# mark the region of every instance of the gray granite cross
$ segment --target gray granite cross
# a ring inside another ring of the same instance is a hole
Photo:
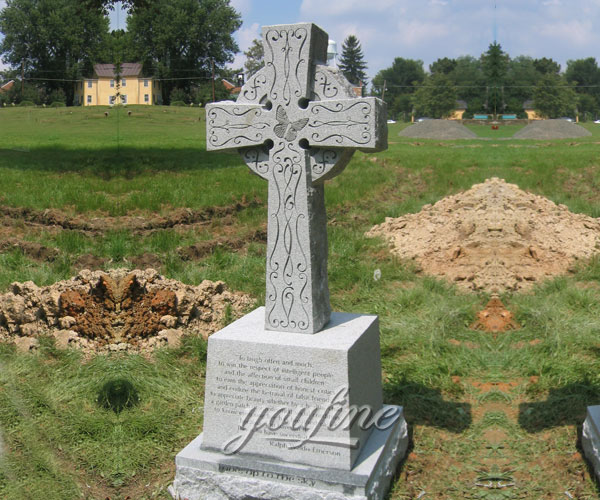
[[[207,105],[207,150],[237,149],[252,171],[268,181],[268,225],[266,269],[265,328],[269,330],[309,333],[319,332],[329,320],[331,311],[327,275],[327,257],[328,249],[323,182],[342,172],[355,150],[379,151],[387,148],[387,129],[385,103],[375,98],[357,98],[348,82],[336,69],[325,66],[328,34],[314,24],[263,26],[262,35],[266,66],[246,82],[235,104],[229,101]]]

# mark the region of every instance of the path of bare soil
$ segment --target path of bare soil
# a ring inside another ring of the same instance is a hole
[[[83,270],[73,279],[59,282],[47,287],[38,287],[32,282],[12,284],[10,292],[0,295],[0,340],[13,341],[23,350],[35,349],[41,335],[53,335],[59,347],[74,346],[87,353],[111,351],[145,351],[165,345],[177,346],[182,335],[189,333],[199,334],[206,338],[212,333],[223,327],[226,321],[238,317],[254,304],[254,300],[246,294],[229,291],[223,282],[204,281],[198,287],[165,278],[152,269],[130,271],[122,268],[107,272]]]
[[[243,200],[232,205],[217,207],[210,207],[202,210],[178,209],[163,216],[150,216],[98,217],[88,218],[81,216],[73,217],[60,210],[48,210],[40,211],[27,208],[0,207],[0,253],[18,251],[30,259],[42,262],[52,262],[61,254],[60,250],[27,239],[30,235],[45,231],[56,233],[63,231],[73,231],[92,236],[98,236],[112,230],[125,230],[137,236],[147,236],[156,231],[165,230],[185,231],[210,227],[215,237],[189,246],[181,247],[176,251],[183,260],[197,260],[206,257],[217,247],[239,250],[254,241],[266,242],[266,230],[261,228],[246,234],[234,234],[226,228],[235,224],[237,214],[246,209],[261,206],[262,202],[257,199],[249,201]],[[160,268],[163,263],[160,256],[150,253],[128,257],[126,264],[135,269]],[[110,259],[90,254],[84,254],[77,257],[74,262],[74,269],[102,269]]]
[[[0,206],[0,226],[8,226],[19,224],[26,224],[35,226],[54,227],[69,230],[76,230],[85,232],[96,233],[125,229],[135,234],[146,233],[154,231],[211,222],[215,219],[222,218],[236,214],[246,209],[260,206],[264,203],[257,199],[248,201],[244,199],[231,205],[210,207],[199,210],[193,210],[186,208],[179,208],[162,215],[144,216],[96,217],[90,218],[82,215],[72,216],[63,211],[55,209],[39,210],[28,208],[19,208],[4,206]]]
[[[557,205],[546,198],[520,190],[517,186],[495,177],[473,186],[470,190],[442,199],[434,205],[427,205],[418,213],[395,218],[387,218],[385,222],[372,228],[366,235],[383,237],[390,243],[392,251],[402,258],[414,260],[426,274],[443,277],[468,290],[494,292],[526,290],[544,279],[569,272],[577,260],[591,258],[600,249],[600,220],[581,214],[571,213],[565,205]]]

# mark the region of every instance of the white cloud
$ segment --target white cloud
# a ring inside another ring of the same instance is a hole
[[[394,0],[329,0],[325,2],[322,0],[303,0],[300,9],[301,15],[322,16],[349,14],[357,14],[361,12],[381,12],[388,9],[392,9],[399,3]]]
[[[230,5],[236,10],[242,14],[242,17],[246,16],[250,11],[252,6],[252,4],[251,0],[231,0]]]
[[[242,68],[246,59],[243,52],[247,51],[254,39],[261,37],[261,27],[258,23],[254,23],[248,27],[242,27],[237,33],[237,39],[240,51],[236,56],[234,62],[230,66],[237,69]]]
[[[318,23],[337,43],[340,51],[344,39],[351,34],[356,35],[362,45],[371,78],[381,69],[391,66],[395,56],[423,60],[426,67],[437,58],[470,55],[477,57],[494,41],[494,24],[497,28],[497,40],[511,56],[528,55],[534,57],[552,57],[565,67],[566,60],[587,57],[595,57],[600,60],[600,30],[593,28],[600,25],[600,0],[540,0],[525,2],[521,0],[502,0],[494,10],[494,0],[303,0],[300,9],[302,19]]]

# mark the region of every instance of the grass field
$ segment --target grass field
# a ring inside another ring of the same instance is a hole
[[[496,336],[468,328],[489,297],[462,293],[450,284],[420,275],[414,267],[391,256],[383,242],[365,238],[364,232],[387,217],[398,217],[495,175],[592,217],[600,217],[600,125],[585,125],[594,135],[582,139],[558,141],[509,141],[509,126],[496,131],[471,126],[484,140],[454,141],[412,140],[398,137],[403,123],[389,126],[389,150],[373,155],[357,153],[344,173],[326,184],[330,252],[329,271],[333,309],[380,315],[385,401],[404,406],[411,431],[411,447],[390,494],[390,499],[595,499],[600,493],[582,456],[578,438],[587,405],[600,403],[600,259],[580,264],[575,273],[540,285],[533,294],[514,294],[501,297],[523,328]],[[104,113],[105,109],[0,109],[0,204],[3,216],[0,237],[57,250],[51,259],[27,254],[17,246],[0,254],[0,291],[6,291],[12,281],[34,280],[39,286],[72,276],[86,259],[108,269],[150,260],[167,276],[195,285],[205,279],[220,279],[264,302],[264,242],[254,236],[266,225],[266,182],[251,174],[236,154],[206,153],[204,111],[197,108],[128,108]],[[167,499],[166,489],[174,475],[173,456],[201,431],[206,342],[188,338],[181,348],[160,350],[149,359],[133,355],[99,356],[88,361],[75,352],[60,351],[46,338],[36,354],[20,354],[10,345],[0,345],[0,499]],[[97,403],[106,383],[127,382],[135,389],[139,403],[117,414]],[[163,228],[158,224],[186,210],[201,212],[216,208],[228,210],[200,222]],[[189,259],[180,250],[199,242],[214,243],[209,253]],[[138,220],[156,221],[156,226],[142,227]],[[375,269],[381,270],[381,280],[373,280]],[[498,481],[511,486],[497,490]]]

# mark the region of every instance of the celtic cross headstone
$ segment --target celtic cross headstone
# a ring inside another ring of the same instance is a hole
[[[358,98],[344,77],[334,69],[325,66],[328,35],[314,24],[270,26],[262,29],[265,66],[243,86],[237,102],[222,102],[207,105],[207,150],[237,149],[251,170],[268,181],[268,236],[266,266],[265,329],[315,334],[329,321],[331,312],[327,276],[327,234],[323,183],[342,171],[357,148],[367,151],[378,151],[387,148],[387,129],[384,103],[376,98]]]
[[[331,311],[327,279],[327,241],[324,182],[342,172],[356,149],[379,151],[387,146],[387,128],[384,103],[374,98],[357,98],[347,81],[336,69],[325,66],[328,35],[312,23],[264,27],[265,66],[243,86],[237,102],[218,102],[207,107],[207,146],[209,150],[236,149],[252,171],[268,181],[268,237],[266,263],[266,303],[210,336],[208,341],[204,399],[203,432],[176,456],[176,478],[170,490],[174,498],[229,500],[259,499],[264,500],[382,500],[408,444],[408,431],[401,407],[383,404],[378,316]]]

